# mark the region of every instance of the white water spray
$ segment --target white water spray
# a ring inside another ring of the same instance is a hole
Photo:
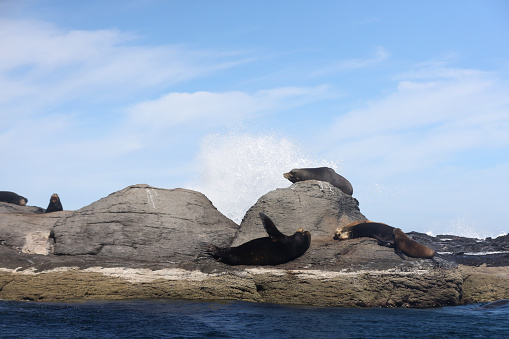
[[[449,225],[445,227],[436,226],[435,229],[440,229],[437,231],[429,231],[425,233],[432,236],[437,235],[449,235],[460,236],[468,238],[484,239],[488,237],[495,238],[507,234],[504,232],[497,234],[493,234],[483,230],[482,228],[477,225],[472,221],[464,217],[457,217],[449,222]]]
[[[203,140],[198,160],[201,171],[201,181],[195,189],[205,194],[221,212],[234,221],[240,223],[247,210],[263,195],[277,188],[288,187],[291,183],[282,174],[294,168],[327,166],[337,170],[336,163],[328,161],[319,161],[304,153],[302,149],[292,142],[284,138],[279,138],[273,135],[256,135],[244,133],[231,132],[225,135],[209,135]]]

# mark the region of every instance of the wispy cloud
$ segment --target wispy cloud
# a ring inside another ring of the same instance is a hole
[[[251,93],[238,91],[224,92],[213,92],[203,91],[191,93],[173,92],[156,99],[139,103],[129,109],[129,122],[134,126],[152,130],[162,130],[191,123],[195,126],[205,126],[209,128],[220,125],[237,122],[248,117],[253,118],[262,114],[267,114],[289,109],[315,101],[323,100],[335,95],[328,86],[318,86],[316,87],[285,87],[266,90],[261,90]]]
[[[147,46],[140,43],[140,38],[133,34],[112,30],[95,30],[91,31],[63,30],[43,22],[0,19],[0,44],[5,47],[0,54],[0,90],[3,94],[0,103],[11,108],[2,110],[2,115],[12,115],[15,104],[17,113],[36,109],[41,110],[56,103],[61,104],[71,100],[84,100],[88,103],[107,100],[127,101],[131,95],[145,89],[160,86],[161,88],[236,65],[245,61],[242,56],[195,50],[182,45]],[[22,100],[29,96],[31,100]],[[20,101],[25,103],[19,106]]]
[[[374,55],[367,58],[345,59],[335,61],[314,72],[311,73],[311,76],[316,76],[316,77],[339,72],[350,71],[375,66],[381,63],[390,57],[390,53],[383,47],[380,46],[375,49]]]
[[[0,45],[9,46],[0,55],[0,153],[18,168],[14,173],[4,165],[0,169],[3,183],[16,182],[17,188],[46,193],[56,190],[63,193],[78,189],[85,195],[97,197],[128,185],[151,178],[151,184],[157,184],[158,179],[168,183],[169,172],[175,177],[188,175],[192,152],[198,150],[199,140],[212,130],[266,114],[271,114],[335,96],[334,91],[327,86],[303,87],[279,87],[249,92],[237,91],[171,91],[172,85],[191,79],[209,76],[253,59],[235,51],[218,51],[196,50],[183,45],[144,45],[141,38],[133,34],[114,30],[99,30],[87,31],[65,30],[43,22],[8,20],[2,19],[0,33]]]
[[[439,68],[426,71],[421,69],[411,74],[417,75],[415,79],[405,75],[405,80],[401,80],[394,92],[383,99],[371,102],[365,108],[352,111],[336,118],[334,125],[328,134],[333,136],[327,141],[340,146],[346,157],[355,163],[369,163],[375,166],[388,166],[393,170],[402,171],[432,163],[443,162],[454,154],[475,149],[504,147],[509,145],[509,99],[506,94],[509,90],[509,85],[491,74],[473,70]]]

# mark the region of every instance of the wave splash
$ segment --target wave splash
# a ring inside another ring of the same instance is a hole
[[[444,227],[440,227],[440,230],[437,232],[429,231],[425,233],[433,237],[435,234],[442,235],[452,235],[464,237],[468,238],[481,239],[485,239],[489,237],[494,238],[508,234],[504,232],[497,234],[490,233],[489,231],[485,230],[478,226],[475,226],[473,222],[463,217],[459,217],[450,221],[449,225]]]
[[[200,152],[197,160],[201,171],[200,182],[195,189],[205,194],[219,211],[237,223],[240,223],[247,210],[263,195],[277,188],[287,187],[291,184],[282,174],[294,168],[327,166],[337,171],[337,163],[316,159],[312,155],[306,154],[303,149],[288,139],[265,134],[254,134],[231,132],[225,135],[213,134],[206,136],[202,142]]]

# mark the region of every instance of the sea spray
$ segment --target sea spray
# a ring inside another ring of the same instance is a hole
[[[205,194],[212,202],[216,208],[235,222],[240,223],[247,210],[263,195],[277,188],[287,187],[292,184],[283,177],[283,173],[287,172],[294,168],[328,166],[338,171],[337,162],[318,160],[288,139],[266,134],[257,134],[230,132],[224,135],[212,134],[205,137],[201,145],[201,149],[197,160],[201,171],[200,183],[196,184],[195,189]]]
[[[507,234],[503,232],[496,234],[490,233],[486,230],[479,226],[476,226],[473,221],[468,219],[464,217],[458,217],[449,221],[449,225],[445,226],[441,223],[437,223],[432,230],[426,232],[426,234],[431,236],[440,235],[452,235],[459,236],[467,238],[484,239],[489,237],[494,238],[505,235]]]

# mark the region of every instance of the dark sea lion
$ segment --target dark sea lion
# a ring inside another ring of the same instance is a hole
[[[336,230],[334,237],[337,240],[343,240],[364,237],[369,237],[378,240],[379,244],[386,246],[393,247],[395,251],[401,258],[406,259],[404,255],[416,258],[432,258],[434,255],[434,251],[426,246],[422,245],[410,238],[400,229],[381,223],[364,220],[358,220]]]
[[[382,242],[390,242],[394,241],[393,234],[394,227],[388,225],[383,223],[375,222],[367,220],[359,220],[352,222],[345,226],[336,230],[334,237],[334,239],[339,240],[351,239],[355,238],[364,237],[370,237]]]
[[[229,265],[279,265],[293,260],[304,254],[310,246],[311,238],[311,233],[300,228],[291,236],[287,236],[281,233],[276,227],[270,218],[264,214],[260,213],[260,218],[269,237],[258,238],[245,243],[239,246],[235,247],[220,248],[211,244],[205,244],[203,254],[210,256],[217,260]]]
[[[18,205],[23,206],[27,205],[28,199],[17,194],[13,192],[7,191],[0,191],[0,201]]]
[[[62,211],[63,209],[59,196],[55,193],[51,196],[49,204],[45,212],[46,213],[54,212],[58,211]]]
[[[340,175],[336,173],[333,169],[326,167],[321,167],[317,168],[310,168],[292,169],[289,173],[284,173],[284,177],[293,183],[301,181],[310,180],[315,180],[328,182],[339,189],[346,194],[351,195],[353,194],[353,188],[351,184],[347,179]]]

